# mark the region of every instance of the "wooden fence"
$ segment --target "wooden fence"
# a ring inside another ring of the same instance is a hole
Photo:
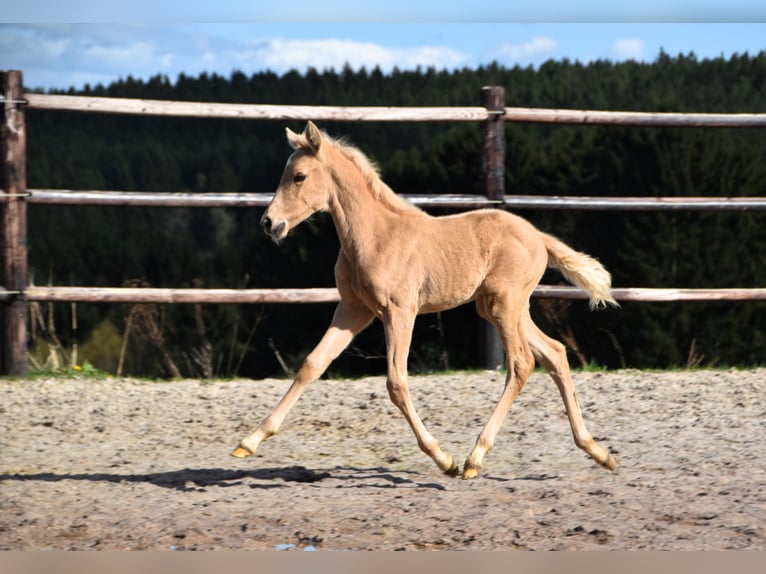
[[[728,198],[708,197],[686,198],[664,197],[542,197],[504,194],[505,121],[595,125],[766,128],[766,114],[688,114],[539,109],[505,107],[504,87],[486,87],[481,90],[481,107],[362,107],[294,106],[184,102],[24,93],[20,71],[0,71],[0,156],[0,220],[3,229],[0,238],[0,374],[22,375],[27,369],[27,301],[132,303],[309,303],[338,301],[336,289],[161,289],[50,287],[27,286],[26,211],[27,204],[65,204],[176,207],[238,207],[267,205],[272,194],[256,193],[208,193],[204,194],[26,189],[24,109],[60,110],[84,112],[262,120],[389,121],[466,121],[483,123],[482,169],[486,195],[404,196],[421,207],[464,209],[490,206],[519,209],[724,210],[766,210],[766,197]],[[766,300],[766,288],[740,289],[673,289],[617,288],[611,291],[618,301],[657,301]],[[538,286],[533,297],[584,299],[587,295],[575,287]],[[484,363],[494,366],[502,361],[502,352],[496,339],[488,337]]]

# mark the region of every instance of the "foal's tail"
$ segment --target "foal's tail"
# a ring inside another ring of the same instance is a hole
[[[611,276],[601,263],[589,255],[574,250],[553,236],[541,233],[548,255],[548,265],[560,271],[568,281],[588,292],[590,296],[590,308],[602,308],[610,304],[618,308],[619,305],[610,293],[611,281]]]

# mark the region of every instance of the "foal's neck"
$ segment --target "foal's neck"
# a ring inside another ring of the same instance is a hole
[[[334,173],[336,185],[330,204],[330,210],[344,253],[354,259],[363,258],[378,248],[380,243],[384,242],[386,231],[392,224],[392,218],[397,215],[377,195],[371,187],[374,183],[368,180],[353,162],[343,156],[342,162]]]

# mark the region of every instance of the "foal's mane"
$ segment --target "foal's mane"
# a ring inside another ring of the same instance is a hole
[[[377,165],[360,150],[341,138],[332,138],[323,132],[323,139],[338,149],[362,174],[366,183],[374,198],[388,207],[396,213],[421,211],[419,208],[396,194],[381,178]]]

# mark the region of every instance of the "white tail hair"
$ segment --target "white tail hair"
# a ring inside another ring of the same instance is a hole
[[[588,292],[590,296],[590,309],[603,308],[609,304],[619,308],[619,305],[610,293],[611,283],[611,275],[598,260],[584,253],[576,251],[551,235],[542,233],[544,243],[548,253],[548,265],[553,268],[558,269],[567,280]]]

